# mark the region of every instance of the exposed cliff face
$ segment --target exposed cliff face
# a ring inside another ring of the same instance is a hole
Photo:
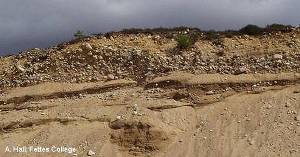
[[[205,34],[200,34],[193,46],[185,50],[177,50],[174,38],[179,33],[190,33],[192,29],[179,32],[140,33],[135,34],[115,33],[105,36],[91,37],[61,45],[45,50],[35,49],[25,53],[0,59],[0,139],[0,156],[41,156],[37,153],[12,153],[1,151],[13,144],[21,146],[42,146],[46,147],[57,146],[69,146],[78,150],[68,155],[81,156],[96,156],[115,157],[146,156],[169,157],[230,156],[234,157],[245,156],[285,156],[298,157],[300,153],[299,141],[300,111],[300,30],[295,30],[285,33],[276,33],[260,36],[234,36],[230,38],[221,35],[218,42],[207,40]],[[43,153],[42,156],[67,156],[68,153]]]

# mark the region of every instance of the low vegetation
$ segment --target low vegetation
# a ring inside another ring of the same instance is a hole
[[[187,49],[189,47],[194,44],[193,39],[188,35],[180,35],[176,38],[177,44],[177,48],[182,49]]]
[[[267,25],[267,26],[263,28],[264,27],[260,27],[256,25],[254,25],[250,24],[240,29],[239,31],[241,34],[254,35],[261,35],[265,33],[280,32],[289,32],[292,30],[293,26],[290,25],[276,24]]]
[[[263,33],[264,31],[264,29],[256,25],[254,25],[250,24],[246,26],[242,28],[241,28],[239,32],[243,34],[252,35],[259,35]]]
[[[183,26],[179,26],[181,27],[167,28],[162,27],[154,28],[147,28],[143,29],[139,28],[134,28],[124,29],[121,31],[119,31],[123,34],[133,34],[144,33],[153,34],[166,33],[173,32],[186,31],[187,29],[192,30],[199,32],[200,32],[200,29],[196,28],[191,28]]]
[[[74,35],[75,38],[78,39],[84,38],[86,36],[84,32],[79,30],[75,32]]]
[[[291,31],[293,27],[290,25],[276,24],[270,24],[272,25],[268,25],[265,27],[265,31],[268,32],[280,32],[278,31],[283,32],[289,32]]]
[[[141,33],[142,34],[157,35],[162,36],[169,39],[175,39],[177,43],[177,49],[180,50],[186,49],[192,46],[199,38],[206,40],[211,41],[214,45],[222,47],[224,43],[224,38],[232,38],[236,36],[240,36],[245,34],[248,35],[262,35],[266,33],[283,32],[290,32],[294,27],[290,25],[278,24],[273,24],[262,27],[253,24],[249,24],[244,27],[238,30],[232,30],[218,31],[212,30],[206,31],[202,31],[198,28],[193,28],[182,26],[181,27],[167,28],[162,27],[156,28],[134,28],[124,29],[118,32],[109,32],[102,34],[103,33],[98,34],[94,34],[95,37],[105,36],[105,37],[109,38],[114,35],[123,34],[137,34]],[[78,30],[74,34],[75,39],[68,43],[76,43],[81,41],[88,37],[83,31]]]

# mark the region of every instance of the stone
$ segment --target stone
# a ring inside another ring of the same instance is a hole
[[[132,111],[134,112],[131,114],[136,115],[139,113],[137,111]]]
[[[252,139],[248,138],[247,140],[249,144],[250,145],[254,145],[255,143],[256,142]]]
[[[97,154],[93,151],[91,150],[89,150],[87,154],[88,156],[92,156]]]
[[[18,64],[15,65],[15,66],[19,72],[25,72],[25,68]]]
[[[97,60],[98,58],[98,56],[97,55],[93,55],[93,58]]]
[[[84,97],[83,94],[79,93],[81,94],[78,94],[78,98],[83,98]]]
[[[92,46],[88,43],[83,43],[85,44],[82,44],[80,48],[85,51],[89,51],[93,50]]]
[[[238,68],[238,70],[234,73],[239,74],[243,74],[247,73],[248,69],[245,67],[242,67]]]
[[[273,54],[273,58],[279,60],[283,59],[283,56],[279,54],[275,54],[274,56]]]
[[[133,106],[133,111],[137,111],[138,110],[138,106],[139,105],[135,104]]]
[[[206,95],[213,95],[214,93],[214,91],[210,91],[206,92]]]
[[[108,80],[114,80],[115,78],[116,77],[112,74],[108,74],[107,77]]]

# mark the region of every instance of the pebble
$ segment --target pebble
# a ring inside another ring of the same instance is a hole
[[[279,54],[274,54],[273,57],[274,59],[278,59],[279,60],[283,59],[283,56]]]
[[[80,99],[84,97],[84,95],[80,93],[79,95],[78,93],[78,98],[80,98]]]
[[[97,154],[93,151],[91,150],[89,150],[87,154],[88,156],[92,156]]]
[[[248,69],[245,67],[241,67],[237,69],[239,70],[236,71],[236,74],[243,74],[247,73]]]
[[[137,115],[139,113],[137,111],[133,111],[133,115]]]
[[[115,76],[111,74],[108,74],[107,77],[108,80],[114,80],[115,78]]]
[[[206,95],[213,95],[214,93],[214,91],[210,91],[206,92]]]
[[[20,65],[16,65],[16,67],[19,71],[20,72],[25,72],[25,68]]]
[[[134,104],[132,108],[134,110],[132,111],[137,111],[138,109],[138,105],[136,104]]]
[[[85,43],[81,45],[81,49],[84,50],[88,51],[93,50],[92,46],[88,43]]]
[[[252,139],[248,138],[247,140],[249,144],[250,145],[254,145],[255,141]]]

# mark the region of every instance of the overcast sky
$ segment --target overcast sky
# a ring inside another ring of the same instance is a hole
[[[47,47],[72,38],[73,33],[77,30],[82,30],[88,33],[96,33],[135,27],[158,27],[162,26],[166,27],[179,26],[185,25],[186,26],[198,27],[202,29],[215,29],[219,30],[230,29],[236,29],[247,24],[255,24],[263,26],[272,23],[280,23],[296,25],[300,25],[300,0],[0,0],[0,55],[15,53],[21,50],[37,47]]]

